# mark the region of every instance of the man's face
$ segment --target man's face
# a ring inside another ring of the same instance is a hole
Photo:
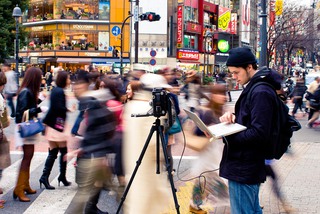
[[[228,68],[232,75],[232,78],[236,80],[236,82],[240,84],[240,85],[244,85],[250,81],[251,77],[249,74],[249,72],[245,69],[241,67],[238,67],[228,66]]]
[[[9,71],[11,69],[7,66],[2,66],[1,70],[4,72]]]

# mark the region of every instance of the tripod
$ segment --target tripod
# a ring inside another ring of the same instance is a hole
[[[160,144],[159,140],[161,140],[161,143],[165,161],[166,165],[166,169],[168,173],[168,177],[170,182],[172,192],[177,213],[178,214],[180,214],[179,207],[181,206],[179,206],[176,194],[176,190],[174,186],[173,178],[172,173],[168,170],[170,170],[170,164],[167,152],[165,143],[164,142],[164,137],[163,132],[164,128],[163,125],[160,125],[160,120],[158,117],[153,124],[150,130],[150,132],[145,143],[141,153],[135,167],[132,175],[129,181],[121,199],[119,206],[116,213],[119,214],[119,213],[124,202],[126,198],[128,192],[130,188],[136,174],[141,163],[145,153],[147,149],[153,134],[156,130],[156,159],[157,163],[156,167],[156,173],[160,175],[160,168],[159,164],[160,160]],[[148,116],[150,115],[145,115]]]

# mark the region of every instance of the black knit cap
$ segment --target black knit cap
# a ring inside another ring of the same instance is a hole
[[[238,66],[252,64],[258,63],[257,62],[255,57],[249,48],[245,47],[237,47],[239,48],[234,48],[229,51],[229,56],[226,63],[227,66]]]

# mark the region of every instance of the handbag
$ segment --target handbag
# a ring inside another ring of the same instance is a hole
[[[320,108],[320,102],[314,99],[310,99],[309,102],[310,107],[316,110],[319,110]]]
[[[2,112],[2,116],[0,116],[0,121],[2,125],[2,128],[5,128],[9,126],[10,124],[10,122],[8,118],[8,113],[7,108],[5,108],[3,114]]]
[[[177,117],[175,121],[173,124],[170,128],[167,133],[169,135],[171,135],[181,132],[181,128],[180,121]]]
[[[64,128],[65,120],[63,118],[59,117],[58,118],[57,116],[56,121],[54,125],[54,129],[56,129],[58,131],[63,132]]]
[[[29,121],[29,110],[26,110],[23,115],[22,120],[23,122],[19,124],[18,123],[20,136],[22,138],[26,138],[37,134],[43,131],[44,131],[45,128],[40,119],[36,118],[30,119]]]

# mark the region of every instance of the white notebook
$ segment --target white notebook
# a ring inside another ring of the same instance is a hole
[[[198,115],[186,109],[184,109],[184,110],[191,120],[195,121],[194,122],[200,130],[207,133],[213,137],[216,138],[221,138],[221,137],[230,135],[244,130],[247,129],[246,127],[240,124],[236,123],[230,123],[232,124],[225,123],[221,123],[209,126],[206,126],[203,122],[198,116]]]

